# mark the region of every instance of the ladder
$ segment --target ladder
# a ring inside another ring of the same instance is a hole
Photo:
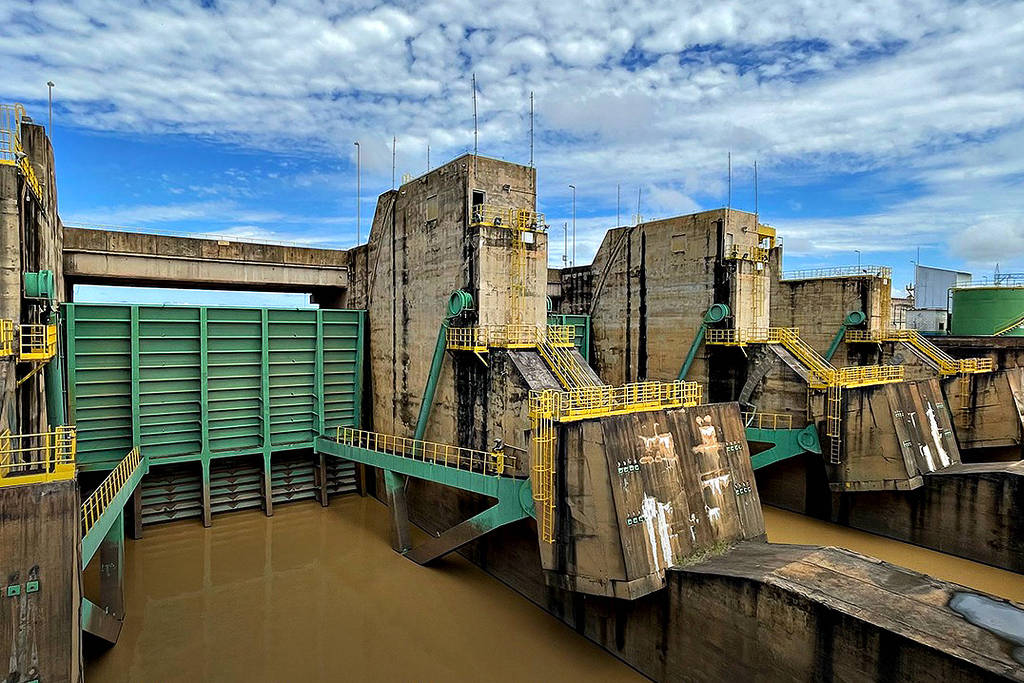
[[[827,388],[826,399],[826,433],[830,441],[829,453],[830,463],[834,465],[841,464],[841,435],[842,413],[842,386],[834,383]]]
[[[554,542],[555,496],[554,494],[555,482],[554,471],[555,465],[556,433],[553,416],[556,393],[552,389],[530,394],[529,405],[533,431],[531,442],[531,476],[532,492],[539,531],[542,541],[550,543]]]

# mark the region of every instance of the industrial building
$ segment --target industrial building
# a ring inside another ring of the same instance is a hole
[[[254,507],[267,515],[290,501],[368,494],[388,504],[390,545],[409,561],[428,566],[456,551],[640,672],[655,680],[1024,680],[1019,638],[962,608],[965,600],[997,603],[1010,624],[1024,623],[1024,606],[836,547],[768,543],[761,504],[778,506],[1008,570],[1024,573],[1022,362],[1018,289],[953,288],[953,336],[938,338],[892,324],[891,271],[883,265],[783,273],[780,234],[757,215],[728,208],[625,226],[609,226],[592,264],[549,270],[547,221],[538,211],[537,168],[467,153],[379,195],[368,242],[346,252],[64,227],[59,219],[51,143],[20,107],[6,107],[0,163],[0,348],[5,376],[0,454],[0,566],[6,579],[0,646],[11,682],[82,679],[83,632],[116,646],[130,605],[124,599],[125,546],[152,525],[180,519],[209,527],[228,511]],[[126,283],[310,293],[319,309],[75,303],[74,283]]]

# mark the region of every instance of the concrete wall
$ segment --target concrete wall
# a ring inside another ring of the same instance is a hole
[[[727,241],[742,251],[759,244],[754,214],[721,209],[609,230],[591,265],[591,284],[577,289],[589,294],[598,374],[608,383],[617,384],[647,379],[675,379],[706,311],[713,303],[726,303],[732,312],[735,327],[768,326],[770,286],[765,287],[760,308],[753,304],[753,275],[756,265],[748,261],[724,259]],[[702,382],[719,373],[708,370],[709,359],[717,357],[725,375],[735,359],[732,352],[702,348],[687,378]],[[573,305],[573,292],[563,276],[563,312]],[[731,400],[735,396],[709,388],[710,400]]]
[[[870,274],[854,276],[775,281],[772,293],[771,325],[783,327],[799,327],[801,338],[820,353],[825,354],[846,314],[852,311],[863,311],[867,316],[866,329],[881,330],[891,326],[891,280]],[[876,364],[877,353],[873,345],[841,343],[831,362],[836,366]]]
[[[360,273],[365,272],[369,325],[374,429],[383,432],[410,436],[414,431],[439,326],[444,318],[446,299],[453,290],[463,288],[472,294],[478,307],[474,316],[458,324],[503,324],[508,291],[500,284],[506,281],[509,229],[470,227],[469,215],[472,189],[485,192],[488,205],[535,210],[535,170],[522,166],[466,154],[380,197],[374,220]],[[504,414],[490,407],[492,381],[497,381],[497,370],[489,371],[473,354],[445,354],[426,439],[488,449],[495,438],[507,438],[510,444],[523,443],[522,431],[504,423]],[[546,319],[546,239],[539,233],[527,249],[526,308],[536,325]],[[427,198],[437,195],[438,219],[427,222]]]

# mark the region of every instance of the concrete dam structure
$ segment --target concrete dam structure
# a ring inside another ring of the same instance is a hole
[[[125,577],[133,543],[165,522],[191,521],[197,534],[231,510],[270,515],[291,501],[373,496],[387,504],[388,542],[422,572],[447,572],[457,553],[642,674],[656,680],[1024,680],[1024,606],[838,547],[768,543],[763,505],[775,505],[1019,573],[1024,572],[1021,469],[1021,348],[1008,338],[929,339],[891,327],[887,268],[782,274],[779,235],[753,214],[727,209],[609,229],[592,265],[549,270],[547,223],[537,207],[536,168],[474,155],[461,156],[380,195],[367,242],[346,252],[63,227],[58,214],[52,149],[43,129],[12,107],[9,159],[0,155],[0,353],[6,379],[0,440],[0,566],[6,579],[0,634],[6,681],[83,680],[83,650],[124,647],[127,614],[141,607],[125,597]],[[128,281],[155,286],[306,292],[319,308],[283,309],[237,306],[167,306],[73,301],[75,283],[114,284]]]

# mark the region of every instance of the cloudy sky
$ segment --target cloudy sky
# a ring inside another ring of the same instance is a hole
[[[640,212],[645,219],[715,208],[727,202],[726,154],[733,160],[732,206],[753,210],[752,164],[759,161],[759,213],[785,237],[786,268],[857,263],[894,265],[897,288],[910,281],[918,247],[924,264],[965,268],[979,274],[1024,268],[1024,3],[873,0],[855,3],[828,0],[646,3],[629,0],[519,3],[446,0],[402,4],[232,1],[133,3],[127,0],[64,2],[5,0],[0,6],[0,100],[24,102],[38,122],[46,119],[46,80],[56,81],[53,122],[63,221],[223,234],[345,246],[356,242],[355,145],[362,141],[363,238],[378,194],[391,186],[391,138],[397,135],[397,175],[422,173],[429,157],[434,166],[473,147],[471,73],[478,80],[481,154],[529,162],[529,99],[535,93],[539,204],[555,230],[571,217],[569,182],[577,186],[578,262],[588,262],[605,229],[616,223],[617,186],[621,186],[621,223],[632,220],[640,189]]]

